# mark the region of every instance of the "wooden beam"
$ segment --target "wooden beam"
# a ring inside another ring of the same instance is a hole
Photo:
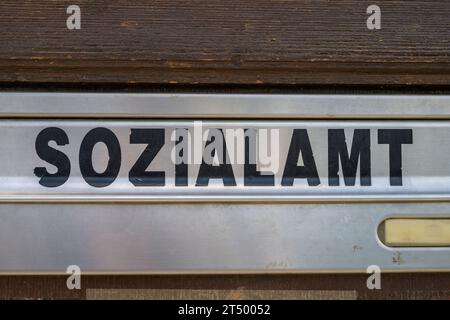
[[[317,0],[265,0],[257,1],[225,0],[140,0],[132,1],[120,0],[76,1],[81,9],[81,30],[68,30],[66,26],[66,9],[73,1],[2,0],[0,4],[0,83],[32,83],[45,82],[171,84],[209,84],[304,85],[315,84],[328,85],[450,85],[450,2],[439,0],[401,1],[376,1],[381,8],[382,30],[368,30],[366,25],[368,1],[350,0],[333,1]]]

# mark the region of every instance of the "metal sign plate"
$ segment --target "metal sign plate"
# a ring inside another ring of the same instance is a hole
[[[5,120],[0,122],[0,136],[6,139],[0,155],[2,166],[0,193],[0,201],[174,201],[297,201],[450,200],[450,152],[445,152],[450,146],[450,121],[221,121],[159,121],[19,120]],[[183,153],[187,157],[176,159],[178,153]]]
[[[329,96],[197,95],[1,93],[0,98],[0,132],[2,169],[0,178],[0,273],[42,272],[61,273],[70,265],[78,265],[86,273],[236,272],[361,272],[371,265],[377,265],[384,271],[411,271],[450,270],[450,248],[445,246],[427,247],[386,247],[379,238],[380,224],[389,217],[450,219],[450,98],[446,96]],[[388,119],[388,110],[392,110],[393,119]],[[247,119],[234,119],[238,113]],[[208,110],[203,117],[197,113]]]

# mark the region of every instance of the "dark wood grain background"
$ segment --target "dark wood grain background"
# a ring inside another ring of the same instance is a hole
[[[0,5],[0,82],[130,83],[163,84],[300,84],[383,85],[390,84],[413,85],[448,85],[450,81],[450,4],[448,0],[376,1],[342,0],[259,0],[255,1],[235,0],[76,0],[81,9],[82,30],[67,30],[66,25],[66,8],[75,1],[55,0],[1,0]],[[375,2],[382,9],[382,29],[370,31],[366,26],[366,8]]]
[[[87,290],[94,289],[143,289],[183,289],[206,290],[216,289],[223,290],[284,290],[333,291],[338,296],[338,291],[356,291],[357,299],[450,299],[450,273],[412,273],[407,274],[382,274],[382,290],[367,290],[366,285],[367,276],[363,274],[317,275],[221,275],[133,276],[86,276],[81,279],[81,290],[68,290],[66,286],[66,276],[0,276],[0,299],[21,299],[25,298],[54,299],[85,299]]]
[[[298,90],[317,86],[325,90],[357,91],[362,86],[369,89],[394,88],[398,91],[413,93],[425,90],[448,90],[450,86],[450,0],[374,1],[344,0],[329,1],[321,0],[140,0],[76,0],[1,0],[0,5],[0,87],[10,90],[36,88],[43,90],[80,88],[84,90],[131,88],[138,91],[151,89],[195,91],[223,86],[237,90],[269,91]],[[82,278],[82,291],[66,290],[66,278],[59,276],[0,276],[0,298],[85,298],[87,289],[103,288],[170,289],[235,289],[239,288],[265,290],[356,290],[359,298],[450,298],[450,274],[388,274],[383,276],[383,291],[366,290],[366,275],[261,275],[91,276]],[[382,10],[382,29],[373,31],[366,29],[366,9],[369,4],[377,4]],[[66,7],[74,3],[81,7],[82,30],[66,30]]]

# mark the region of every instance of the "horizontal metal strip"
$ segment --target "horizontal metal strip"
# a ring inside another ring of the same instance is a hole
[[[390,217],[414,218],[433,217],[450,218],[450,203],[420,203],[414,204],[382,203],[376,204],[276,204],[272,205],[252,204],[199,204],[193,205],[177,204],[155,205],[79,204],[0,204],[0,273],[52,273],[65,274],[68,266],[75,265],[79,267],[82,275],[108,273],[122,274],[213,273],[270,273],[365,272],[369,266],[379,266],[381,272],[450,271],[450,248],[388,248],[377,238],[377,229],[380,223]]]
[[[0,117],[10,117],[55,118],[68,117],[91,118],[227,118],[240,119],[244,118],[269,119],[429,119],[450,119],[450,96],[446,95],[317,95],[231,94],[160,94],[138,93],[61,93],[1,92],[0,97]]]
[[[73,120],[2,120],[0,124],[0,161],[2,168],[0,175],[0,201],[7,202],[53,201],[74,202],[167,202],[228,201],[277,202],[418,201],[450,201],[450,195],[450,147],[450,121],[219,121],[131,120],[127,121]]]

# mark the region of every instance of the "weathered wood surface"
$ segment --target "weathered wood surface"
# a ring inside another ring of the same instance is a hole
[[[0,83],[21,82],[185,84],[267,84],[410,85],[450,85],[450,1],[444,0],[389,1],[379,0],[374,2],[381,7],[382,30],[368,30],[366,26],[367,7],[375,1],[345,0],[334,1],[318,0],[263,0],[257,1],[235,0],[117,0],[75,1],[81,7],[81,30],[68,30],[66,26],[66,9],[74,1],[24,0],[1,0],[0,5]]]
[[[344,274],[338,275],[214,275],[140,276],[90,276],[82,277],[81,284],[81,290],[67,290],[66,285],[66,277],[60,276],[0,276],[0,299],[20,299],[24,298],[57,299],[79,299],[100,297],[107,298],[106,293],[111,290],[110,297],[120,298],[125,297],[145,298],[152,289],[162,289],[161,294],[171,292],[175,298],[182,294],[184,298],[187,290],[193,291],[191,298],[196,298],[199,294],[208,295],[212,298],[217,297],[217,290],[234,290],[242,295],[247,291],[255,291],[266,298],[274,294],[273,290],[281,290],[284,295],[301,295],[317,299],[330,297],[351,299],[355,297],[361,299],[450,299],[450,273],[420,274],[383,274],[381,279],[382,283],[382,290],[367,290],[366,285],[367,276],[363,274],[359,275]],[[121,292],[120,289],[134,289]]]

